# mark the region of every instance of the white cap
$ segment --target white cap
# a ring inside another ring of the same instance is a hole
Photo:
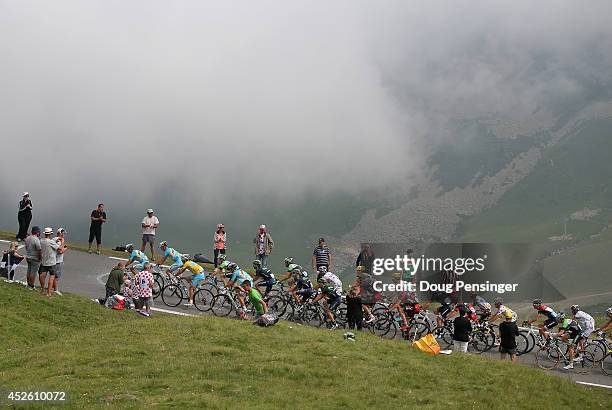
[[[154,211],[154,210],[150,208],[145,212],[149,213],[153,213]]]
[[[262,225],[264,224],[260,225],[260,227],[258,228],[262,229],[266,229],[266,225]]]
[[[28,192],[24,192],[23,194],[24,198],[25,196],[29,196],[29,193]]]
[[[56,234],[65,233],[63,234],[67,233],[65,229],[60,227],[61,228],[58,228],[56,232],[58,233]]]
[[[47,235],[53,234],[53,229],[51,227],[47,227],[45,228],[44,229],[44,234]]]

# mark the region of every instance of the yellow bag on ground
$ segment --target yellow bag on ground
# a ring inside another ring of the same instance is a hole
[[[422,338],[414,342],[412,346],[426,353],[435,355],[440,353],[440,347],[432,333],[430,333]]]

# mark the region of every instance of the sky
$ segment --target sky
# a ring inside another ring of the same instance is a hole
[[[147,207],[160,208],[168,215],[180,208],[173,220],[186,226],[196,218],[212,221],[227,210],[262,206],[271,195],[277,208],[298,202],[306,195],[324,196],[340,191],[357,195],[372,188],[407,189],[427,172],[427,158],[437,145],[454,143],[448,124],[454,119],[487,117],[518,122],[528,130],[551,125],[567,106],[606,96],[596,93],[602,84],[612,83],[612,2],[592,0],[586,4],[573,1],[436,1],[428,2],[390,1],[69,1],[0,0],[0,139],[9,152],[0,162],[0,228],[12,229],[16,204],[24,190],[31,192],[39,214],[54,223],[86,223],[88,212],[101,200],[137,220]],[[251,222],[258,225],[255,211]]]

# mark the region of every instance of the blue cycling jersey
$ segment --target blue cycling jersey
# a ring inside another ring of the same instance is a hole
[[[148,262],[149,260],[148,258],[142,251],[138,250],[133,250],[130,256],[129,261],[136,261],[142,263]]]
[[[182,255],[174,249],[169,247],[167,247],[165,252],[164,253],[164,258],[168,258],[172,259],[174,263],[178,263],[182,265],[182,261],[181,257]]]
[[[241,269],[237,269],[233,274],[230,280],[234,283],[238,282],[237,283],[241,285],[242,285],[243,282],[248,281],[252,284],[253,284],[253,280],[251,276],[247,273]]]

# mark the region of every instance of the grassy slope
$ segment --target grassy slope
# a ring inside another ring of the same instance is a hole
[[[427,408],[464,407],[517,408],[572,408],[577,403],[589,408],[607,406],[612,398],[611,392],[576,385],[559,378],[543,374],[536,369],[470,356],[429,356],[409,348],[405,344],[360,334],[356,343],[343,342],[341,331],[327,331],[283,323],[268,329],[256,327],[249,323],[211,317],[187,318],[161,315],[145,318],[131,312],[110,311],[75,296],[47,299],[17,286],[0,283],[0,310],[3,316],[0,326],[3,347],[0,351],[0,384],[3,388],[64,390],[70,393],[71,407],[84,408],[151,405],[195,407],[250,408],[362,408],[368,406],[376,408],[423,407]],[[538,381],[537,394],[532,385],[536,377]]]

